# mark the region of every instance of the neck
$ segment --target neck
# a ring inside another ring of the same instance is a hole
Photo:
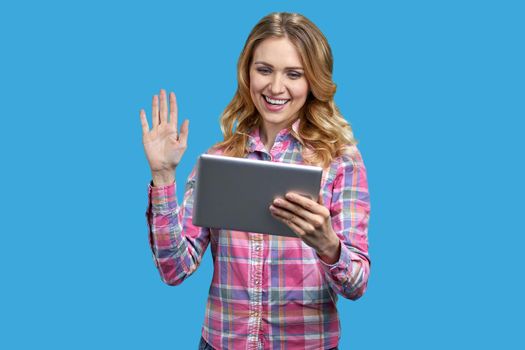
[[[274,145],[277,134],[282,130],[288,127],[290,125],[277,125],[273,124],[269,125],[263,122],[260,127],[260,134],[261,140],[265,147],[267,151],[270,151]]]
[[[260,125],[259,132],[260,130],[260,136],[261,140],[265,147],[267,151],[271,150],[274,144],[277,134],[282,130],[287,128],[291,126],[295,120],[291,120],[293,121],[287,123],[281,124],[270,124],[263,121]]]
[[[260,130],[260,134],[261,140],[267,150],[270,151],[272,148],[275,141],[275,139],[277,135],[280,130],[273,129],[265,127],[261,124]]]

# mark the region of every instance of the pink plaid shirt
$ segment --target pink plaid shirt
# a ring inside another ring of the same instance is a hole
[[[354,300],[362,296],[366,289],[370,268],[367,234],[370,206],[365,166],[356,147],[352,146],[349,153],[334,160],[329,168],[323,172],[322,189],[323,203],[330,209],[332,226],[342,243],[339,261],[331,265],[324,263],[314,250],[298,238],[198,227],[192,225],[193,194],[195,179],[195,168],[190,175],[186,185],[183,203],[178,205],[174,185],[160,187],[149,186],[149,206],[146,214],[150,231],[150,241],[156,266],[163,281],[170,285],[178,285],[196,270],[207,247],[211,243],[214,271],[209,293],[202,333],[203,338],[216,349],[330,349],[338,346],[340,327],[336,304],[338,295]],[[268,152],[260,140],[258,128],[250,133],[248,158],[303,164],[301,145],[288,128],[278,134],[272,149]]]

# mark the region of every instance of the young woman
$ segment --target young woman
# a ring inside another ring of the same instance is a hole
[[[338,295],[355,300],[365,293],[370,269],[367,234],[370,207],[365,168],[348,123],[342,117],[333,100],[336,88],[332,80],[332,54],[325,37],[313,23],[299,14],[273,13],[261,19],[250,34],[238,61],[238,90],[220,118],[224,140],[210,149],[208,153],[270,161],[320,165],[324,168],[319,202],[313,201],[291,192],[278,199],[267,208],[277,220],[281,220],[297,234],[295,238],[192,226],[192,213],[195,170],[189,175],[182,204],[177,203],[174,183],[176,169],[187,146],[189,124],[186,119],[178,133],[176,97],[169,93],[169,112],[166,92],[162,90],[153,97],[151,131],[144,110],[140,112],[143,131],[143,142],[153,179],[149,187],[149,204],[147,215],[154,259],[163,281],[171,285],[179,284],[196,270],[209,243],[214,261],[214,272],[210,288],[200,346],[205,349],[337,349],[340,333],[339,321],[336,305]]]

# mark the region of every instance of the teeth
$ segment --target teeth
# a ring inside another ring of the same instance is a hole
[[[270,103],[271,104],[278,105],[282,105],[288,102],[288,100],[280,100],[272,99],[264,95],[263,95],[266,101]]]

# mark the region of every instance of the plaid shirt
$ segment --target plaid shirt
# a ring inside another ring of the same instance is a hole
[[[149,186],[149,206],[146,214],[150,231],[150,241],[156,266],[163,281],[170,285],[178,285],[196,270],[207,247],[210,243],[214,266],[214,272],[209,293],[202,333],[205,340],[216,349],[329,349],[338,346],[340,327],[336,304],[338,295],[355,300],[365,292],[370,269],[367,234],[370,207],[366,171],[359,152],[353,145],[349,153],[334,160],[328,169],[323,172],[321,191],[325,205],[330,209],[332,226],[342,243],[339,261],[331,265],[324,263],[313,249],[296,238],[200,227],[192,225],[193,195],[195,180],[195,168],[187,181],[182,205],[178,205],[174,185],[159,187]],[[257,127],[250,133],[248,158],[303,164],[301,145],[288,128],[278,134],[270,152],[264,149]],[[297,131],[298,121],[291,127]]]

